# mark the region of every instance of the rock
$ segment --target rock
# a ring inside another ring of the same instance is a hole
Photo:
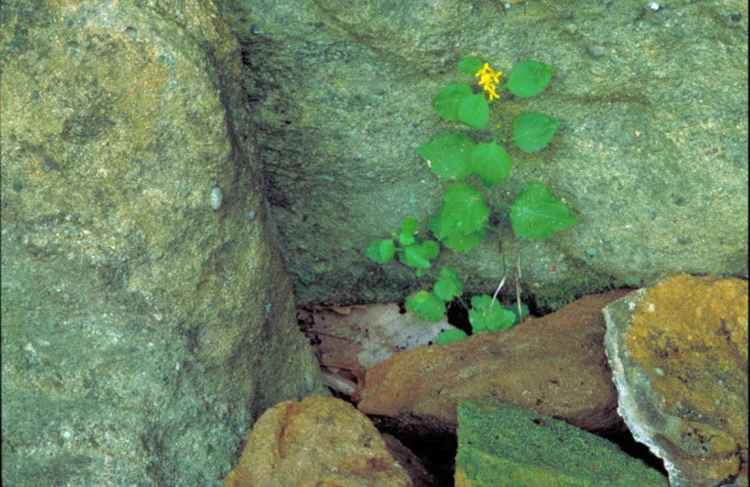
[[[0,38],[0,115],[2,243],[2,483],[17,486],[61,485],[209,485],[228,472],[254,415],[278,401],[325,391],[316,361],[296,324],[292,290],[267,219],[259,165],[251,146],[236,143],[250,131],[239,86],[238,45],[213,2],[198,0],[133,2],[4,0]],[[212,210],[211,193],[214,186],[222,188],[221,205]],[[243,216],[255,210],[259,217],[250,224]]]
[[[441,331],[455,328],[444,320],[437,322],[425,322],[411,313],[402,313],[398,305],[393,303],[338,307],[316,307],[298,312],[298,319],[304,324],[303,329],[311,344],[321,366],[325,370],[324,377],[329,387],[347,396],[357,399],[364,382],[365,371],[388,358],[396,352],[410,349],[433,342]]]
[[[597,487],[601,486],[624,487],[668,487],[667,479],[659,472],[628,456],[612,443],[558,420],[504,403],[489,401],[475,402],[466,400],[458,407],[458,446],[455,482],[456,487],[509,487],[513,486],[536,487],[558,486],[563,487]]]
[[[740,279],[702,278],[680,275],[664,280],[651,288],[639,290],[607,306],[604,311],[607,323],[606,349],[619,397],[619,412],[637,440],[649,446],[653,453],[664,460],[672,486],[710,486],[733,482],[747,487],[748,442],[748,282]]]
[[[689,272],[747,275],[748,190],[747,113],[748,5],[742,0],[728,0],[710,5],[696,3],[644,12],[645,2],[525,2],[525,6],[504,11],[495,1],[458,2],[451,0],[423,2],[254,0],[231,3],[245,5],[250,19],[237,22],[246,54],[246,82],[272,209],[285,242],[286,255],[301,303],[335,302],[345,304],[398,301],[418,286],[413,272],[396,263],[382,267],[367,260],[362,251],[372,242],[397,231],[403,217],[412,216],[425,224],[441,205],[442,186],[415,149],[445,130],[460,130],[459,125],[442,121],[431,106],[434,96],[447,83],[471,82],[471,77],[459,74],[455,64],[465,55],[478,55],[507,73],[517,61],[530,57],[554,65],[555,76],[544,94],[524,100],[503,100],[492,105],[493,126],[485,135],[503,144],[515,162],[511,174],[488,198],[496,221],[481,247],[465,254],[443,252],[434,268],[419,284],[430,286],[443,264],[453,266],[466,281],[469,294],[493,289],[521,253],[523,289],[545,308],[558,309],[579,296],[615,286],[640,287],[668,273]],[[579,224],[546,242],[514,242],[506,211],[526,183],[542,178],[579,215]],[[521,153],[510,141],[511,118],[522,110],[539,111],[561,119],[561,129],[548,148],[532,156]],[[607,55],[596,58],[586,54],[587,46],[606,46]],[[254,22],[263,34],[246,33]]]
[[[623,295],[625,291],[615,291],[606,294],[587,296],[557,312],[538,319],[529,319],[505,332],[475,335],[464,341],[445,346],[422,347],[397,354],[368,370],[358,408],[366,414],[399,417],[400,421],[438,429],[456,429],[456,404],[465,399],[495,398],[558,417],[587,430],[602,431],[618,428],[621,424],[616,412],[616,397],[603,349],[604,324],[601,309],[609,302]]]
[[[406,472],[391,456],[382,437],[369,420],[348,403],[334,398],[311,396],[301,401],[284,401],[267,410],[257,421],[248,435],[239,463],[225,479],[225,487],[284,486],[318,486],[356,487],[362,485],[387,487],[408,486],[412,484]]]

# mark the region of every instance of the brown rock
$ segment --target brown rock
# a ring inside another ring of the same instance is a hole
[[[637,440],[648,445],[656,455],[664,459],[673,485],[718,485],[721,481],[735,480],[738,485],[747,485],[748,437],[748,282],[740,279],[699,278],[686,275],[679,275],[661,282],[647,290],[642,290],[607,307],[607,349],[620,398],[620,411]]]
[[[387,450],[383,439],[369,420],[348,403],[334,398],[311,396],[301,401],[284,401],[267,410],[258,420],[249,434],[238,465],[230,473],[224,481],[225,487],[254,487],[323,486],[337,487],[374,486],[412,486],[408,475]]]
[[[505,332],[479,334],[465,341],[445,346],[422,347],[397,354],[367,371],[365,385],[358,408],[367,414],[399,417],[402,424],[429,424],[428,428],[442,427],[456,429],[456,405],[463,399],[495,398],[566,420],[572,424],[591,431],[603,431],[619,427],[622,423],[616,412],[617,400],[603,348],[604,324],[601,310],[607,303],[624,295],[626,291],[617,291],[604,294],[587,296],[556,312],[539,319],[530,319]]]

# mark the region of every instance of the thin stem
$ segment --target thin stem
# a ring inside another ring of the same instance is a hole
[[[493,295],[491,305],[494,304],[495,301],[497,296],[505,283],[506,277],[504,276],[501,281],[499,285]]]

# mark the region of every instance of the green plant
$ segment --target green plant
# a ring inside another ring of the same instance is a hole
[[[414,217],[405,218],[398,233],[392,234],[392,238],[375,241],[364,251],[367,257],[380,264],[389,263],[397,254],[401,263],[415,269],[417,277],[421,277],[439,255],[440,244],[456,252],[466,252],[478,246],[486,236],[491,212],[483,192],[508,178],[512,165],[511,156],[502,145],[494,141],[477,143],[464,133],[448,132],[439,135],[416,149],[441,182],[446,183],[441,209],[427,221],[426,229],[436,240],[417,237],[426,234]],[[490,103],[501,98],[497,90],[505,89],[515,97],[522,99],[537,95],[545,90],[553,76],[552,66],[533,60],[525,60],[516,64],[505,82],[501,71],[497,71],[477,57],[469,56],[458,62],[458,71],[473,76],[482,91],[477,93],[468,83],[451,83],[441,89],[433,101],[434,110],[446,121],[462,123],[473,129],[485,130],[490,120]],[[522,189],[511,206],[510,215],[511,226],[516,237],[532,240],[543,240],[574,224],[576,220],[571,210],[542,183],[530,183]],[[437,321],[444,318],[447,304],[463,293],[463,283],[453,269],[443,267],[431,291],[421,289],[406,298],[406,308],[426,320]],[[512,142],[517,149],[528,154],[540,151],[551,142],[560,125],[560,120],[542,113],[524,111],[512,120]],[[496,296],[482,295],[472,297],[469,318],[473,333],[507,329],[520,321],[529,310],[518,301],[515,309],[505,307],[497,301]],[[466,334],[457,330],[447,330],[436,339],[439,345],[464,339]],[[479,187],[472,183],[476,179],[482,183]]]

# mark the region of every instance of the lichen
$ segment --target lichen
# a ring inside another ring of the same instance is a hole
[[[637,306],[626,339],[628,353],[647,375],[653,389],[664,402],[661,406],[664,411],[682,420],[670,438],[680,450],[678,454],[690,463],[701,458],[703,472],[713,471],[718,478],[736,473],[742,463],[747,463],[748,437],[747,433],[748,389],[748,282],[740,279],[699,278],[680,274],[664,281],[649,289]]]

